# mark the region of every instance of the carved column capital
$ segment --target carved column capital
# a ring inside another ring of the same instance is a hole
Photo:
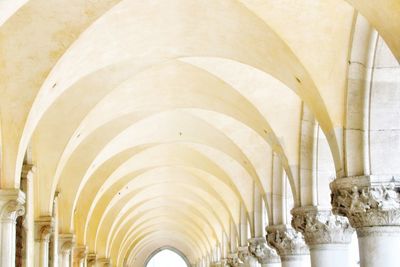
[[[2,189],[0,192],[0,218],[2,222],[8,222],[15,223],[18,217],[24,215],[25,211],[24,202],[25,204],[25,194],[21,191],[17,189]]]
[[[33,180],[33,176],[36,171],[36,167],[34,165],[28,164],[24,164],[22,167],[21,175],[21,179]]]
[[[35,222],[35,240],[40,242],[41,241],[49,241],[50,236],[53,231],[54,223],[54,221],[52,217],[50,216],[42,216],[37,220]]]
[[[347,218],[339,215],[334,215],[329,208],[322,208],[311,206],[306,206],[292,209],[292,227],[303,234],[306,242],[309,246],[324,244],[350,244],[354,230],[351,226]]]
[[[94,266],[96,263],[97,257],[96,253],[88,253],[87,258],[87,265],[90,266]]]
[[[332,211],[336,214],[346,216],[349,220],[353,228],[369,227],[376,226],[400,226],[400,182],[394,180],[387,182],[374,182],[374,180],[380,180],[374,177],[368,176],[359,176],[355,177],[341,178],[334,180],[330,185],[332,193],[331,196]]]
[[[58,240],[59,244],[59,251],[64,254],[69,254],[75,245],[75,236],[72,234],[59,234]]]
[[[74,249],[74,257],[76,260],[76,262],[79,262],[87,257],[88,253],[88,247],[86,246],[79,246]]]
[[[267,245],[267,241],[263,238],[251,238],[253,239],[249,239],[249,251],[253,256],[257,258],[258,262],[261,264],[274,263],[278,263],[280,262],[280,258],[276,250]]]
[[[220,266],[223,267],[229,266],[228,265],[227,261],[228,262],[227,258],[221,258],[220,262]]]
[[[238,248],[238,254],[239,262],[242,263],[248,262],[250,255],[248,246],[243,246]]]
[[[226,266],[224,262],[222,260],[220,261],[214,261],[210,263],[210,266],[213,267],[224,267]]]
[[[291,227],[287,225],[272,225],[267,227],[267,240],[269,245],[275,248],[280,256],[282,261],[289,260],[291,256],[301,255],[305,255],[309,254],[309,250],[306,244],[302,235]]]
[[[240,265],[238,254],[239,253],[229,253],[226,260],[226,264],[231,267],[239,267]]]
[[[98,259],[96,263],[99,264],[100,264],[100,266],[108,267],[111,266],[111,260],[108,258],[102,258]]]

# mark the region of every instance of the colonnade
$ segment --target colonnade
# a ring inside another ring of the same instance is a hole
[[[289,223],[282,219],[280,224],[271,224],[266,227],[266,237],[252,237],[247,239],[247,235],[240,235],[238,242],[240,246],[230,245],[224,247],[230,247],[230,251],[219,253],[228,256],[211,262],[210,266],[222,266],[275,267],[279,266],[286,267],[322,267],[351,266],[355,263],[350,254],[350,246],[353,234],[356,232],[358,239],[360,262],[360,266],[367,267],[389,266],[393,267],[398,266],[397,249],[400,245],[399,208],[399,186],[394,182],[372,183],[368,177],[353,177],[337,179],[330,184],[332,207],[310,206],[295,207],[291,209],[291,219]],[[235,242],[231,237],[226,239]],[[281,198],[285,201],[285,197]]]
[[[394,182],[371,183],[368,177],[337,178],[330,185],[332,193],[332,207],[304,206],[292,208],[289,217],[284,216],[287,210],[281,209],[282,216],[276,216],[277,220],[273,220],[266,226],[263,214],[262,197],[258,192],[253,193],[255,208],[249,219],[244,208],[241,209],[241,217],[239,225],[232,223],[228,234],[224,233],[223,244],[218,244],[208,258],[204,258],[197,265],[204,266],[293,267],[322,267],[349,266],[349,247],[355,230],[358,237],[361,267],[397,266],[397,249],[400,245],[400,214],[398,185]],[[52,216],[43,216],[34,221],[31,203],[25,201],[31,198],[32,193],[29,186],[35,168],[31,168],[23,174],[22,190],[0,190],[1,216],[1,266],[15,266],[15,262],[22,262],[21,266],[53,266],[68,267],[113,266],[110,259],[98,257],[95,253],[90,253],[88,247],[76,244],[74,233],[59,233],[56,229],[58,219],[55,211]],[[18,216],[23,216],[24,245],[22,259],[16,260],[17,235],[16,224]],[[284,193],[276,199],[277,204],[287,206],[290,198]],[[57,197],[54,197],[54,207],[57,207]],[[33,234],[34,246],[29,242]]]
[[[398,186],[394,183],[368,184],[367,180],[354,180],[357,178],[343,178],[335,181],[331,184],[332,192],[332,209],[313,206],[298,207],[291,210],[292,217],[291,224],[270,225],[266,227],[266,237],[248,238],[248,246],[241,246],[228,252],[227,257],[211,263],[210,266],[224,266],[275,267],[279,266],[286,267],[323,267],[350,266],[350,246],[355,230],[358,238],[360,261],[360,266],[367,267],[389,266],[393,267],[398,266],[398,247],[400,247],[399,206],[399,197]]]

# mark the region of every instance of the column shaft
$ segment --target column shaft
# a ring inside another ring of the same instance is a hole
[[[281,261],[282,267],[306,267],[310,266],[310,259],[309,255],[292,255],[294,256],[286,257],[281,257]]]
[[[380,266],[391,267],[399,267],[399,259],[400,251],[399,253],[400,243],[400,227],[381,227],[369,227],[361,228],[357,229],[359,247],[360,255],[360,263],[362,267],[376,267]]]
[[[41,216],[35,223],[35,250],[36,262],[36,266],[45,267],[49,267],[49,242],[50,236],[52,232],[54,222],[52,216]]]
[[[60,267],[71,267],[71,253],[75,244],[75,238],[73,234],[60,234],[59,237],[59,257]]]
[[[70,262],[70,251],[63,251],[61,254],[61,258],[60,256],[61,262],[60,267],[71,267]]]
[[[34,206],[34,193],[33,182],[35,171],[35,167],[31,165],[24,164],[21,175],[21,189],[25,194],[26,198],[25,209],[25,213],[23,223],[23,229],[24,233],[23,237],[22,260],[22,266],[28,267],[32,267],[34,263],[34,256],[35,234]]]
[[[25,196],[23,192],[19,190],[10,189],[10,190],[4,189],[0,191],[0,207],[1,211],[0,224],[1,229],[0,240],[0,260],[1,266],[14,267],[15,265],[16,249],[16,221],[17,217],[23,215],[25,210],[23,205],[25,201]]]
[[[1,238],[2,236],[1,245],[1,260],[2,266],[14,266],[15,264],[15,230],[16,232],[15,223],[11,220],[2,220],[1,225]]]
[[[336,267],[338,266],[343,267],[350,266],[349,255],[349,244],[322,244],[320,245],[316,245],[310,246],[310,250],[311,262],[312,267]]]

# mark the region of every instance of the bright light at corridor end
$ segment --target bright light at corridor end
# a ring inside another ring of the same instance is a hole
[[[182,257],[176,253],[168,249],[165,249],[153,256],[149,262],[148,263],[146,267],[188,267],[188,266]]]

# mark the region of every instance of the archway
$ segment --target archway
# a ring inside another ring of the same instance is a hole
[[[162,247],[153,252],[147,259],[145,263],[145,267],[191,267],[191,265],[189,261],[185,255],[183,253],[176,249],[171,247]]]

